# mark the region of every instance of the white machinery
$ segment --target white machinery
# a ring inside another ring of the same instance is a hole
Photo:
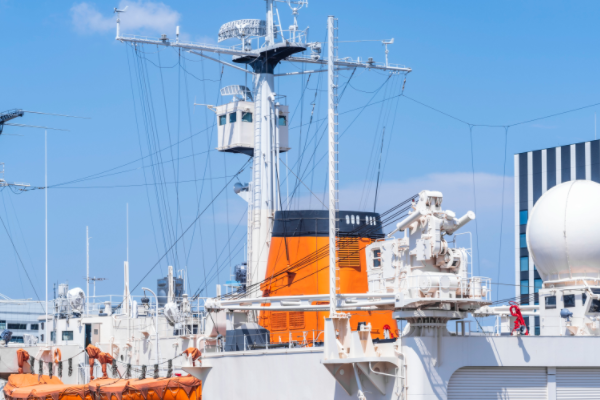
[[[67,296],[68,301],[72,311],[79,313],[83,313],[85,305],[85,294],[81,288],[75,288],[68,291]]]
[[[441,192],[421,191],[417,204],[413,204],[413,210],[407,218],[397,224],[396,229],[389,235],[387,240],[379,241],[368,246],[366,250],[370,293],[395,293],[404,297],[404,305],[410,299],[418,299],[419,304],[426,300],[453,299],[489,299],[490,279],[470,276],[468,271],[469,255],[467,249],[451,247],[445,239],[445,235],[450,235],[476,217],[472,211],[457,220],[453,211],[441,209],[443,197]],[[406,233],[403,238],[390,238],[397,231]]]

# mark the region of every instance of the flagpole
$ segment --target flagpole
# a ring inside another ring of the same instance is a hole
[[[47,130],[45,130],[45,299],[46,307],[45,314],[46,312],[45,325],[45,341],[47,345],[49,340],[48,329],[48,265],[48,192],[47,169]]]

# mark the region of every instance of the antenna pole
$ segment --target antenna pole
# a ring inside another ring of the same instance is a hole
[[[274,26],[273,5],[274,1],[272,0],[268,0],[266,1],[267,11],[267,18],[266,25],[267,23],[266,30],[267,30],[266,34],[266,38],[265,38],[268,43],[269,46],[274,44],[275,43],[274,38]]]
[[[129,264],[129,227],[128,208],[128,204],[127,202],[126,209],[126,223],[127,229],[126,227],[127,245],[127,255],[126,259]]]
[[[329,164],[328,168],[329,186],[329,275],[330,283],[329,287],[330,295],[330,318],[336,317],[337,313],[336,307],[337,289],[337,267],[336,263],[337,259],[336,250],[336,215],[338,203],[337,180],[336,134],[336,96],[335,55],[335,39],[334,24],[335,18],[332,16],[328,16],[328,36],[327,40],[328,48],[328,158]]]
[[[48,194],[47,171],[47,132],[45,129],[45,289],[46,287],[45,294],[46,312],[45,325],[45,341],[48,345],[48,308]]]
[[[86,289],[87,303],[86,301],[87,309],[87,314],[89,315],[89,280],[90,280],[89,275],[89,231],[87,225],[86,227],[86,286],[87,284]],[[95,293],[94,296],[95,298]]]

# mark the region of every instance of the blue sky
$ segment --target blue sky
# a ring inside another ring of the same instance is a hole
[[[85,227],[90,226],[91,274],[109,279],[98,284],[98,293],[122,293],[122,268],[126,255],[126,203],[130,211],[130,243],[131,287],[136,285],[203,208],[207,210],[179,244],[142,282],[153,287],[170,262],[180,269],[187,267],[191,293],[206,285],[208,295],[214,294],[214,284],[227,280],[231,266],[244,260],[245,205],[226,184],[247,160],[245,156],[217,153],[213,116],[192,102],[223,103],[217,92],[220,86],[244,83],[243,74],[189,54],[145,46],[140,60],[127,45],[115,41],[113,3],[94,1],[1,1],[0,6],[0,32],[4,38],[0,110],[12,108],[89,117],[74,119],[29,114],[15,122],[66,129],[70,132],[48,131],[49,179],[49,191],[49,283],[68,281],[71,286],[85,286]],[[589,1],[568,2],[550,1],[437,1],[371,1],[313,1],[300,12],[299,27],[310,26],[310,40],[324,41],[327,15],[339,17],[340,40],[396,38],[390,49],[390,60],[413,68],[405,85],[405,95],[472,124],[508,125],[599,102],[596,22],[600,12],[600,3]],[[473,127],[473,159],[471,159],[469,126],[403,97],[341,115],[340,161],[341,207],[373,209],[373,170],[385,125],[382,180],[377,210],[382,211],[423,189],[444,191],[446,206],[461,214],[473,207],[473,170],[479,222],[468,227],[474,234],[476,271],[508,285],[500,287],[500,298],[513,297],[514,265],[512,154],[519,152],[593,139],[596,107],[509,128],[505,178],[504,128]],[[17,256],[5,231],[0,230],[3,277],[0,292],[13,298],[36,297],[21,264],[20,257],[40,297],[44,296],[44,189],[17,194],[3,190],[0,211],[18,251]],[[123,17],[123,32],[157,37],[161,32],[173,37],[175,25],[180,25],[184,40],[214,42],[220,25],[241,18],[264,18],[263,0],[233,0],[226,2],[120,2],[131,7]],[[319,120],[326,116],[324,75],[315,74],[310,77],[282,77],[276,87],[292,110],[289,165],[295,165],[303,153],[304,181],[317,195],[324,192],[325,164],[319,161],[326,151]],[[30,182],[34,187],[44,186],[44,130],[8,127],[0,138],[0,161],[5,163],[7,181]],[[340,105],[340,113],[401,93],[402,78],[357,70],[347,87]],[[153,114],[153,131],[144,126],[135,67],[136,60],[145,64]],[[340,56],[384,58],[383,46],[378,42],[340,44]],[[293,206],[318,208],[321,203],[300,186]],[[99,179],[66,183],[132,162]],[[180,141],[159,155],[135,162],[156,145],[161,148]],[[283,26],[293,22],[287,4],[279,4]],[[351,73],[344,70],[339,81],[342,87]],[[296,70],[296,65],[283,65],[279,72]],[[245,183],[249,178],[248,168],[238,178]],[[166,185],[153,185],[160,173]],[[227,186],[211,207],[209,201]],[[500,238],[502,207],[504,211],[503,234]]]

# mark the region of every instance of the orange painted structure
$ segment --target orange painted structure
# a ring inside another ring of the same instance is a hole
[[[276,213],[265,281],[261,285],[263,297],[276,296],[320,294],[329,294],[328,211],[288,211]],[[368,291],[367,269],[365,248],[375,240],[384,236],[379,221],[379,215],[375,213],[339,211],[337,261],[338,293],[364,293]],[[306,311],[277,312],[263,311],[259,317],[259,324],[270,331],[272,343],[293,341],[302,343],[323,342],[324,319],[329,316],[329,311],[314,312]],[[390,333],[395,339],[398,335],[397,326],[391,311],[351,311],[351,328],[357,330],[359,323],[372,323],[372,339],[384,339],[384,329],[386,325],[392,328]]]
[[[79,385],[65,385],[56,377],[51,378],[45,375],[21,374],[9,375],[8,382],[3,389],[5,398],[9,400],[201,400],[201,382],[193,377],[181,377],[150,379],[100,379],[92,380],[89,384]]]

